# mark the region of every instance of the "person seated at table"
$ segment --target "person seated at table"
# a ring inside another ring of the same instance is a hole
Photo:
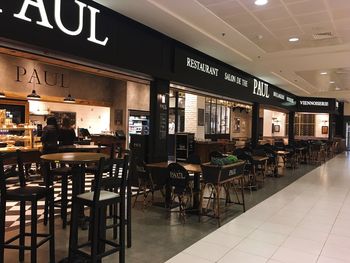
[[[72,127],[70,123],[70,119],[68,118],[63,118],[61,127],[59,130],[59,144],[62,145],[73,145],[75,140],[76,140],[76,136],[75,131]]]
[[[41,139],[43,146],[43,153],[46,154],[51,153],[55,153],[58,151],[58,147],[59,129],[56,118],[54,116],[50,116],[47,120],[47,126],[44,127],[43,130],[42,134]]]

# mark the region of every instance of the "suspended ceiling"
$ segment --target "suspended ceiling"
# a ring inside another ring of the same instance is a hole
[[[214,57],[259,77],[286,90],[302,96],[310,96],[331,97],[350,101],[350,0],[270,0],[266,6],[256,6],[253,0],[118,0],[95,0],[97,2],[195,48]],[[292,37],[299,37],[299,42],[292,42],[287,41]]]

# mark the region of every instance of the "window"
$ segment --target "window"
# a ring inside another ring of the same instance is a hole
[[[205,133],[208,134],[229,134],[230,128],[230,108],[227,101],[220,100],[211,98],[206,98],[205,109]]]
[[[295,119],[295,135],[298,136],[315,136],[315,115],[313,114],[296,114]]]

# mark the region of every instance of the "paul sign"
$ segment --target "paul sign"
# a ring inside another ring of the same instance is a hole
[[[67,28],[63,23],[61,17],[61,0],[55,0],[54,11],[54,20],[57,27],[64,33],[68,35],[75,36],[80,35],[83,30],[84,24],[84,12],[90,12],[90,19],[89,23],[90,27],[90,34],[87,40],[96,44],[104,46],[108,43],[109,38],[107,36],[102,40],[97,39],[96,34],[97,15],[101,11],[78,0],[74,1],[79,9],[79,14],[76,16],[79,17],[79,24],[76,29],[72,30]],[[46,9],[44,4],[44,0],[24,0],[21,10],[17,13],[12,14],[14,17],[28,22],[32,22],[32,18],[28,16],[27,12],[29,8],[35,8],[39,11],[40,19],[37,21],[35,21],[37,25],[48,28],[53,29],[54,27],[52,21],[49,20]],[[0,7],[0,13],[4,12]]]
[[[268,98],[270,97],[269,90],[269,84],[263,82],[256,79],[254,79],[253,94],[263,97]]]

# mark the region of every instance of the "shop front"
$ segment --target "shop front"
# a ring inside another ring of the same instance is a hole
[[[7,1],[1,3],[0,23],[8,26],[1,27],[0,51],[5,57],[12,56],[25,60],[24,64],[13,63],[3,69],[2,75],[10,79],[2,85],[0,92],[5,93],[7,99],[24,101],[26,114],[20,122],[32,126],[40,125],[48,112],[76,112],[76,128],[90,129],[92,133],[106,133],[118,131],[127,138],[130,132],[143,136],[147,136],[149,161],[161,161],[167,159],[172,150],[171,136],[181,132],[193,133],[193,138],[201,142],[222,140],[249,143],[253,146],[257,145],[260,137],[294,137],[294,114],[297,110],[298,97],[258,78],[206,55],[158,32],[106,8],[92,1],[52,1],[41,4],[35,4],[31,1]],[[33,90],[41,96],[41,101],[30,106],[31,102],[27,103],[27,96]],[[75,105],[93,106],[97,108],[88,108],[72,106],[62,107],[64,98],[70,99],[69,95],[75,99]],[[6,110],[5,114],[15,119],[18,113]],[[267,111],[281,109],[282,115]],[[98,112],[98,114],[87,114],[87,112]],[[264,118],[262,127],[260,118]],[[266,112],[261,110],[266,107]]]

